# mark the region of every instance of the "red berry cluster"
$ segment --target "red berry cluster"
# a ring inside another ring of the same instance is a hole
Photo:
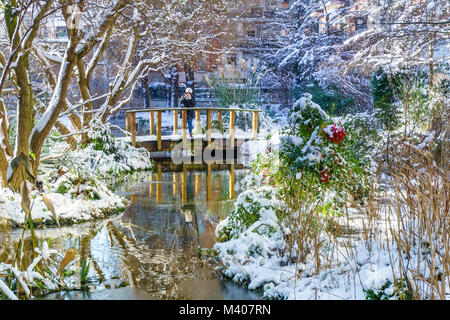
[[[329,174],[327,170],[325,169],[323,169],[320,173],[320,181],[324,183],[328,183],[329,178]]]
[[[342,126],[338,126],[335,124],[334,123],[330,129],[332,133],[332,137],[330,137],[327,133],[326,137],[330,140],[335,143],[340,144],[343,142],[346,135],[344,128]]]

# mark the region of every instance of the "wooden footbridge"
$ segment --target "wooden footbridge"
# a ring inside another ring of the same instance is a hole
[[[228,141],[228,147],[233,148],[246,141],[258,139],[258,114],[261,110],[250,109],[226,108],[215,108],[202,107],[198,108],[156,108],[134,109],[126,110],[126,129],[131,135],[131,143],[133,146],[144,147],[151,152],[164,151],[171,151],[173,147],[181,142],[188,145],[196,140],[201,140],[203,148],[209,145],[214,141],[219,141],[221,145],[225,146],[225,142]],[[253,113],[252,132],[250,135],[243,135],[236,138],[235,123],[236,111]],[[149,136],[136,137],[136,113],[149,113]],[[162,114],[167,111],[172,113],[173,118],[172,135],[166,136],[162,135]],[[188,137],[187,128],[187,110],[195,110],[195,126],[193,138]],[[216,111],[218,115],[218,134],[212,134],[212,116]],[[206,111],[206,130],[205,134],[198,134],[201,129],[201,113]],[[223,114],[229,111],[230,118],[228,130],[224,130],[223,123]],[[179,127],[178,122],[179,112],[181,112],[181,136],[178,132]]]

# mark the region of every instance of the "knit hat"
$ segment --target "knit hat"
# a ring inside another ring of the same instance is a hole
[[[187,89],[186,87],[186,93],[188,93],[192,94],[193,92],[192,88],[188,87]]]

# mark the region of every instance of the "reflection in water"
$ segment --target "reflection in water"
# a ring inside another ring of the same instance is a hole
[[[121,186],[116,192],[130,199],[130,206],[121,217],[72,228],[77,230],[73,236],[67,236],[68,231],[51,241],[51,246],[63,250],[74,246],[79,255],[91,259],[90,271],[88,276],[99,289],[90,293],[72,292],[47,296],[52,299],[236,299],[258,299],[259,295],[233,284],[218,279],[212,258],[198,258],[198,245],[202,248],[211,248],[215,242],[215,225],[232,210],[236,193],[240,192],[239,181],[248,173],[244,170],[235,170],[233,165],[229,171],[212,171],[209,165],[206,172],[190,172],[184,167],[182,172],[164,172],[159,164],[155,173],[148,172],[136,174],[137,181],[133,181]],[[121,284],[128,287],[121,288]]]

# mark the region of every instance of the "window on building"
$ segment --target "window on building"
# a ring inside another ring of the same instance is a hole
[[[197,57],[196,64],[196,70],[199,71],[206,71],[206,58],[204,57],[199,57],[198,59]]]
[[[247,36],[250,37],[256,37],[256,30],[254,29],[250,30],[247,30]]]
[[[227,63],[231,65],[236,65],[237,60],[237,56],[234,54],[230,56],[229,56],[227,60]]]
[[[356,19],[356,25],[355,29],[358,30],[366,29],[367,25],[367,23],[366,19],[362,18],[358,18],[360,19]]]
[[[66,27],[61,26],[57,26],[59,27],[56,27],[56,38],[59,39],[67,38],[68,36]]]

